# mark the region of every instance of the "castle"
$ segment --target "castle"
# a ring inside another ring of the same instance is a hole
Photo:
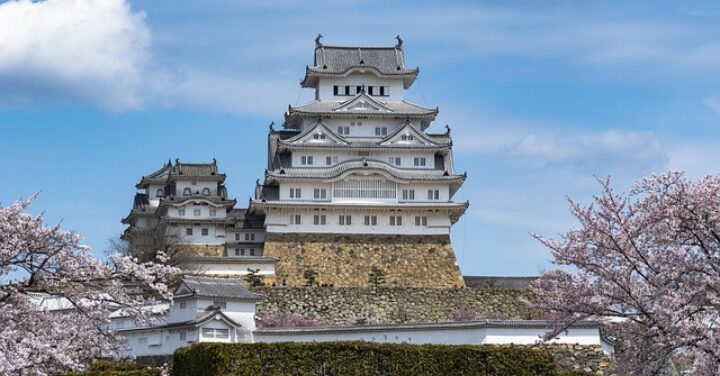
[[[323,45],[320,36],[316,39],[313,65],[307,67],[300,85],[315,91],[315,101],[299,106],[289,106],[280,131],[270,126],[268,138],[268,160],[263,183],[257,182],[254,196],[247,209],[235,209],[235,200],[228,198],[224,183],[225,175],[219,172],[215,161],[210,164],[169,163],[141,179],[132,212],[122,221],[130,226],[124,234],[134,248],[142,247],[143,235],[156,230],[158,226],[186,251],[179,258],[185,266],[205,275],[242,276],[251,272],[263,277],[267,284],[300,285],[311,283],[338,286],[366,286],[370,279],[381,276],[384,283],[393,286],[424,287],[459,287],[465,285],[450,242],[450,228],[466,211],[469,204],[452,201],[467,176],[455,172],[449,126],[443,134],[426,132],[439,111],[405,101],[405,92],[417,78],[419,70],[405,66],[402,38],[392,47],[352,47]]]
[[[122,222],[129,225],[123,236],[134,255],[146,258],[158,250],[165,250],[186,273],[175,293],[176,302],[155,326],[137,326],[119,313],[110,325],[128,340],[130,356],[155,356],[172,354],[175,349],[196,342],[361,341],[476,345],[487,344],[543,346],[567,369],[605,370],[604,356],[613,352],[613,343],[603,336],[599,322],[577,322],[545,346],[541,339],[551,323],[534,319],[521,302],[533,277],[462,277],[450,240],[451,228],[467,210],[469,203],[452,200],[467,177],[454,171],[450,128],[441,134],[426,132],[439,111],[405,101],[405,92],[417,78],[418,68],[406,68],[401,38],[394,47],[352,47],[323,45],[319,35],[315,42],[313,66],[307,66],[301,86],[315,91],[315,100],[302,106],[289,106],[281,130],[269,125],[267,168],[246,208],[236,208],[236,200],[228,197],[223,174],[215,162],[200,164],[169,161],[158,170],[141,178],[132,210]],[[290,315],[310,320],[319,326],[264,326],[273,315]]]

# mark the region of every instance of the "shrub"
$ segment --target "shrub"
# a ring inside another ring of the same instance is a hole
[[[97,360],[85,372],[79,373],[68,373],[64,376],[161,376],[162,372],[161,368],[145,368],[137,365],[131,362],[121,361]]]
[[[471,346],[384,344],[365,342],[337,342],[303,343],[288,342],[282,343],[230,344],[202,343],[179,349],[174,354],[174,376],[243,376],[247,375],[344,376],[376,375],[397,376],[463,375],[468,376],[480,375],[487,376],[555,376],[556,372],[552,357],[548,353],[526,347],[494,346]]]

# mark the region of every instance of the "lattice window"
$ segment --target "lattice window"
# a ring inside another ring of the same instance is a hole
[[[396,198],[396,184],[392,182],[384,180],[378,180],[350,179],[335,183],[333,194],[335,198],[391,199]]]

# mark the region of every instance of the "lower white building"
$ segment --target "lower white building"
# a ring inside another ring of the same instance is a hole
[[[527,320],[485,320],[454,322],[303,327],[293,328],[256,328],[255,305],[263,296],[250,292],[239,280],[186,276],[174,293],[174,303],[158,320],[158,325],[137,327],[131,319],[118,316],[112,318],[113,328],[127,339],[127,356],[147,356],[170,355],[178,348],[198,342],[251,343],[284,342],[365,341],[387,343],[465,345],[503,344],[532,345],[543,342],[542,338],[551,326],[551,322]],[[601,326],[598,322],[585,321],[577,323],[548,343],[591,345],[600,346],[607,355],[613,352],[613,343],[602,335]]]

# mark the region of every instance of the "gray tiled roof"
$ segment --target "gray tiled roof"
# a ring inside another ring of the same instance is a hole
[[[355,114],[372,115],[376,113],[365,110],[338,110],[345,102],[321,101],[317,100],[300,106],[293,106],[289,107],[289,113],[324,114]],[[380,102],[389,108],[391,114],[400,115],[424,115],[435,116],[439,110],[436,109],[426,108],[410,102],[404,101],[399,102]],[[382,112],[378,114],[388,114],[388,112]]]
[[[448,329],[500,328],[552,328],[554,323],[550,321],[540,320],[478,320],[476,321],[448,322],[424,323],[407,323],[340,326],[296,327],[261,328],[255,331],[254,335],[301,334],[322,334],[350,332],[381,332],[391,330],[400,330],[413,331],[417,330]],[[594,321],[578,321],[569,326],[572,328],[601,328],[601,323]]]
[[[150,184],[159,184],[163,185],[173,178],[192,178],[196,180],[214,180],[223,181],[226,175],[218,173],[217,165],[215,160],[211,163],[183,163],[176,159],[175,164],[169,162],[164,165],[158,170],[148,175],[143,176],[141,180],[136,186],[138,188],[143,188]]]
[[[127,332],[148,331],[162,329],[169,329],[191,327],[196,327],[214,318],[219,315],[227,322],[233,326],[238,327],[242,325],[236,322],[226,315],[218,308],[214,308],[200,314],[195,318],[191,320],[176,322],[154,326],[143,327],[123,329],[117,330],[120,332]]]
[[[399,168],[384,162],[370,159],[356,159],[342,162],[334,166],[323,168],[286,168],[282,170],[268,171],[268,176],[291,178],[334,178],[339,176],[348,171],[358,169],[370,169],[381,170],[398,179],[411,180],[455,180],[464,179],[464,175],[447,175],[444,170],[430,169],[419,169]]]
[[[315,49],[314,62],[314,66],[308,68],[311,70],[326,73],[343,73],[353,67],[371,67],[377,69],[380,73],[389,75],[408,74],[413,74],[417,72],[417,69],[409,69],[405,67],[404,54],[402,49],[393,47],[357,47],[335,46],[326,46],[322,45]]]
[[[248,213],[248,208],[237,208],[231,210],[228,213],[227,218],[229,222],[235,225],[234,229],[264,229],[264,217]]]
[[[251,301],[257,301],[262,300],[263,296],[251,292],[245,287],[241,281],[232,279],[214,278],[191,276],[183,276],[182,283],[192,291],[193,295],[214,298],[220,298]]]
[[[508,276],[463,276],[465,284],[470,287],[493,287],[524,290],[529,289],[532,282],[540,277],[534,276],[524,276],[520,277]]]

